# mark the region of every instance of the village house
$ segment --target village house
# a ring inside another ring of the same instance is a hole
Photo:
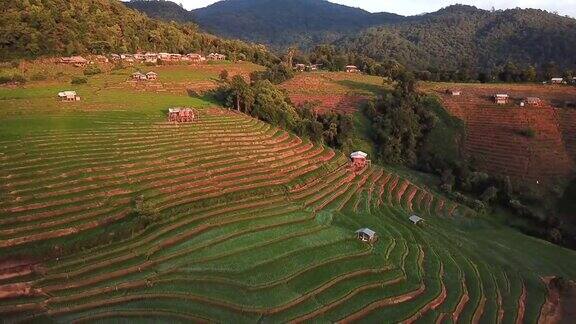
[[[117,61],[121,60],[121,56],[117,54],[111,54],[111,58],[113,61]]]
[[[136,72],[132,74],[132,79],[136,81],[142,81],[147,80],[147,75],[144,74],[140,72]]]
[[[306,67],[308,71],[317,71],[321,65],[322,64],[311,64]]]
[[[349,73],[359,73],[360,71],[357,66],[353,65],[347,65],[346,68],[346,72]]]
[[[294,69],[294,70],[302,72],[306,70],[306,65],[304,64],[295,64]]]
[[[226,56],[222,54],[216,53],[210,53],[207,57],[208,60],[225,60],[226,58]]]
[[[551,80],[551,84],[562,84],[564,81],[564,79],[562,78],[552,78]]]
[[[414,225],[418,225],[424,222],[424,221],[425,220],[420,217],[416,215],[413,215],[409,217],[409,219]]]
[[[359,170],[360,170],[366,167],[370,162],[371,161],[367,160],[368,154],[364,152],[360,151],[355,152],[351,153],[350,157],[351,161],[351,165],[354,169]]]
[[[151,71],[147,73],[146,74],[145,76],[147,80],[157,80],[158,76],[157,73]]]
[[[448,89],[446,90],[446,94],[453,96],[461,96],[461,92],[460,90]]]
[[[97,55],[94,57],[95,61],[96,61],[100,63],[108,63],[109,61],[109,60],[106,56],[102,55]]]
[[[509,99],[509,95],[507,94],[495,94],[493,97],[494,102],[499,105],[504,105],[508,103]]]
[[[182,55],[180,54],[170,54],[169,59],[171,61],[180,61],[182,59]]]
[[[62,57],[59,61],[59,63],[72,65],[76,67],[84,67],[88,64],[88,60],[87,60],[81,56],[73,56],[71,57]]]
[[[369,243],[371,244],[377,241],[378,237],[375,231],[372,230],[368,228],[364,228],[357,231],[356,230],[357,239],[363,242]]]
[[[80,98],[75,91],[63,91],[58,93],[58,97],[61,101],[66,102],[80,101]]]
[[[148,63],[156,64],[158,59],[158,54],[156,53],[146,53],[145,55],[144,53],[145,62]]]
[[[194,53],[190,53],[186,55],[186,56],[190,62],[195,63],[200,63],[206,61],[206,58],[200,54]]]
[[[171,54],[167,53],[161,52],[163,53],[158,53],[158,54],[157,58],[163,60],[168,60],[170,59],[170,55]]]
[[[195,120],[196,116],[195,112],[191,108],[187,108],[177,107],[175,108],[170,108],[168,112],[168,121],[171,122],[191,122]]]

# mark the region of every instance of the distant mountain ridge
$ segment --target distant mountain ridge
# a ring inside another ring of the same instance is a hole
[[[224,0],[204,8],[188,11],[169,1],[145,0],[132,0],[128,6],[144,12],[152,17],[168,20],[194,22],[203,29],[220,36],[262,43],[276,49],[284,49],[292,45],[307,49],[319,44],[334,44],[339,50],[352,54],[372,58],[378,61],[394,60],[413,69],[429,69],[454,70],[469,67],[479,70],[493,70],[510,63],[522,68],[531,65],[540,69],[545,64],[552,64],[560,69],[576,69],[576,24],[576,20],[537,9],[514,9],[501,11],[488,11],[465,5],[453,5],[432,13],[407,17],[386,13],[372,13],[359,9],[336,4],[323,0]]]
[[[133,0],[125,5],[143,12],[152,17],[167,20],[194,22],[207,31],[221,36],[251,41],[277,47],[296,45],[307,47],[320,43],[329,43],[343,37],[370,27],[401,21],[406,17],[388,13],[373,13],[360,9],[332,3],[324,0],[226,0],[214,3],[208,7],[187,11],[171,1],[159,1]]]

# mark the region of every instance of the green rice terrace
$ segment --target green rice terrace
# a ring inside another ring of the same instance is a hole
[[[576,252],[516,232],[451,201],[376,164],[358,171],[350,169],[346,152],[336,152],[239,113],[234,113],[176,91],[147,91],[123,85],[131,70],[121,75],[103,74],[90,79],[87,85],[72,86],[65,81],[44,81],[0,90],[0,322],[138,322],[208,322],[253,323],[306,322],[535,323],[546,320],[553,297],[546,283],[551,276],[576,280]],[[177,124],[167,122],[168,107],[193,106],[199,116],[193,123]],[[373,245],[357,240],[356,230],[370,227],[379,237]],[[59,102],[55,95],[69,87],[82,97],[81,102]],[[408,218],[415,213],[425,222],[415,226]]]

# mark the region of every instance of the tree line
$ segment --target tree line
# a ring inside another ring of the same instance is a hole
[[[230,79],[226,70],[220,74],[220,86],[210,94],[226,107],[244,113],[318,143],[324,144],[339,150],[346,150],[350,149],[354,129],[354,125],[350,116],[332,113],[317,114],[314,109],[315,103],[307,103],[297,106],[292,103],[286,93],[274,84],[284,81],[293,74],[291,69],[284,65],[277,65],[261,72],[253,72],[248,80],[238,74]]]

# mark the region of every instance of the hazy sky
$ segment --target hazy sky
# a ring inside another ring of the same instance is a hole
[[[443,7],[456,3],[474,5],[480,8],[487,9],[494,7],[497,9],[516,8],[514,7],[544,9],[552,12],[556,11],[560,14],[576,17],[576,0],[332,0],[331,2],[339,3],[355,7],[360,7],[366,10],[374,12],[391,12],[406,15],[413,15],[422,13],[435,11]],[[174,2],[181,3],[188,9],[203,7],[218,1],[215,0],[173,0]]]

